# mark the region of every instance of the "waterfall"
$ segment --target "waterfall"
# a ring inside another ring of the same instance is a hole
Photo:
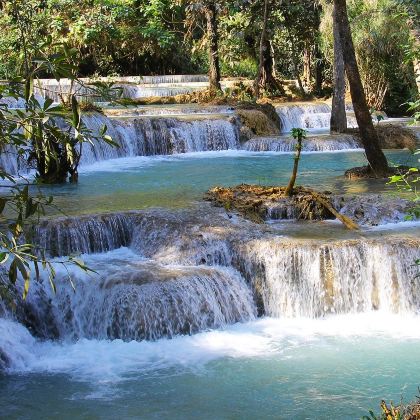
[[[97,272],[91,275],[68,266],[76,291],[70,286],[66,269],[57,264],[57,295],[53,295],[46,277],[32,284],[28,300],[16,317],[36,335],[42,337],[142,340],[192,333],[252,319],[259,313],[274,317],[305,317],[318,318],[330,314],[360,313],[376,310],[398,313],[420,313],[420,283],[414,279],[418,271],[413,262],[418,258],[419,239],[395,237],[375,239],[361,238],[349,240],[293,239],[278,236],[278,231],[268,225],[253,225],[251,230],[249,222],[223,217],[223,210],[206,209],[196,209],[174,212],[159,210],[56,219],[42,222],[33,233],[33,240],[52,256],[64,256],[82,252],[86,265]],[[21,287],[19,283],[16,296],[21,296]]]
[[[194,83],[190,84],[186,84],[163,86],[159,85],[155,86],[141,85],[125,85],[121,86],[123,90],[123,97],[133,99],[141,98],[158,97],[165,97],[191,93],[197,90],[203,90],[207,88],[207,83],[199,84]]]
[[[300,103],[298,104],[294,104],[280,105],[276,106],[276,110],[280,118],[282,124],[281,126],[283,132],[289,132],[293,128],[316,129],[330,129],[331,106],[326,103]],[[348,123],[348,127],[358,127],[354,116],[350,112],[347,116]],[[347,111],[351,111],[353,107],[346,107]]]
[[[12,365],[16,369],[22,370],[25,368],[27,361],[33,358],[32,350],[36,341],[34,337],[30,333],[24,326],[10,319],[2,318],[0,316],[0,373]]]
[[[354,136],[343,134],[344,135],[328,136],[321,136],[307,137],[303,142],[303,146],[302,151],[321,152],[325,152],[342,150],[357,149],[361,147],[360,143],[358,141]],[[244,150],[255,152],[265,151],[284,152],[295,152],[297,141],[290,137],[268,137],[266,138],[255,138],[248,141],[242,146]]]
[[[289,243],[279,240],[257,240],[246,244],[242,254],[244,268],[263,305],[266,314],[275,317],[319,317],[331,313],[354,313],[380,309],[388,312],[420,312],[420,283],[415,281],[417,271],[413,264],[418,255],[418,241],[412,243],[397,239],[390,242],[380,242],[361,240],[345,241],[328,244]]]
[[[26,102],[24,98],[19,98],[17,99],[13,97],[3,97],[1,98],[0,99],[0,105],[6,106],[10,109],[21,109],[25,108],[26,104]],[[45,101],[43,96],[39,94],[34,94],[35,98],[39,103],[42,107],[43,106]]]
[[[282,123],[282,132],[288,132],[293,128],[329,128],[331,109],[329,105],[325,103],[301,103],[303,104],[277,106],[276,109]]]
[[[239,142],[239,135],[236,125],[224,119],[209,119],[183,120],[172,118],[145,118],[114,120],[100,114],[93,114],[84,117],[84,124],[93,132],[97,134],[103,125],[107,125],[109,135],[121,146],[117,149],[101,141],[94,141],[94,145],[85,145],[82,155],[81,164],[89,164],[99,161],[125,156],[139,156],[164,155],[191,152],[237,149]]]
[[[155,76],[141,76],[140,79],[137,79],[137,83],[151,84],[170,83],[198,83],[202,82],[204,83],[208,82],[208,75],[157,75]],[[128,82],[127,78],[121,78],[118,82]]]
[[[161,76],[125,77],[92,79],[82,78],[78,80],[81,82],[73,82],[68,79],[61,79],[59,82],[54,79],[43,79],[39,80],[35,87],[35,92],[39,95],[50,98],[55,102],[61,102],[62,97],[66,97],[71,93],[75,93],[80,102],[86,102],[91,101],[102,102],[108,99],[100,96],[89,87],[89,83],[100,81],[108,83],[113,82],[112,88],[118,88],[122,90],[122,97],[134,99],[136,98],[158,96],[172,96],[180,94],[190,93],[198,89],[207,89],[208,77],[203,75],[166,75]]]
[[[110,273],[85,280],[75,278],[76,292],[63,283],[59,283],[56,305],[57,320],[63,337],[135,340],[153,340],[163,337],[171,337],[178,334],[191,334],[211,328],[219,328],[232,323],[254,319],[256,312],[251,293],[241,276],[232,269],[201,267],[162,266],[148,262],[135,263],[130,259],[130,265],[125,264],[124,268],[118,266]]]
[[[68,218],[62,218],[41,222],[34,230],[32,234],[34,242],[41,248],[47,251],[48,255],[52,257],[69,255],[73,254],[106,252],[117,248],[129,245],[132,239],[133,227],[133,222],[135,218],[135,213],[115,214]]]
[[[5,145],[0,152],[0,166],[3,170],[9,174],[13,175],[18,173],[20,169],[24,169],[24,163],[16,151],[17,150],[9,145]]]
[[[230,115],[234,114],[234,108],[231,106],[207,105],[204,107],[197,104],[186,104],[180,105],[148,105],[138,106],[135,108],[120,108],[104,109],[106,115],[113,116],[129,117],[130,116],[136,117],[137,116],[181,116],[209,114]]]

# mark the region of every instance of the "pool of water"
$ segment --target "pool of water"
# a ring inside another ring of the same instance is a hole
[[[420,380],[420,349],[419,315],[376,312],[330,316],[324,319],[282,319],[264,318],[190,336],[182,336],[150,342],[131,342],[82,339],[76,342],[36,341],[22,326],[0,318],[0,342],[5,330],[18,359],[13,370],[0,376],[0,418],[19,419],[113,419],[117,417],[124,419],[209,419],[304,418],[355,419],[367,414],[370,409],[377,411],[381,399],[400,401],[401,396],[410,401],[415,397]],[[234,185],[239,183],[286,184],[293,164],[292,154],[226,151],[159,157],[126,158],[103,162],[81,169],[79,184],[43,188],[45,193],[54,195],[57,206],[68,214],[87,213],[156,207],[183,208],[199,201],[206,190],[215,185]],[[298,184],[350,194],[377,191],[395,191],[381,181],[346,181],[343,176],[345,169],[366,164],[363,152],[309,153],[302,155]],[[416,160],[406,151],[387,152],[388,159],[395,164],[415,164]],[[336,237],[338,227],[333,223],[326,231],[324,225],[309,228],[311,237]],[[308,235],[308,230],[303,234],[297,226],[297,235]],[[378,228],[375,236],[383,235]]]
[[[402,394],[408,399],[414,398],[420,378],[420,363],[418,318],[377,313],[337,316],[321,320],[264,318],[245,324],[237,324],[226,329],[153,342],[134,342],[82,340],[76,343],[35,343],[31,345],[19,371],[0,378],[0,392],[1,417],[11,419],[95,418],[107,419],[120,418],[169,419],[300,418],[356,419],[367,414],[369,409],[377,410],[380,400],[384,398],[400,402]]]
[[[68,214],[87,213],[156,207],[178,208],[187,206],[201,199],[205,191],[216,185],[231,186],[239,183],[272,184],[286,185],[293,165],[293,155],[289,153],[230,151],[223,152],[207,152],[170,156],[121,158],[98,163],[81,169],[78,185],[68,185],[44,188],[44,194],[54,194],[56,205]],[[308,153],[303,154],[300,164],[297,183],[323,190],[329,190],[344,193],[359,193],[388,190],[393,191],[394,187],[386,186],[383,181],[348,181],[342,176],[346,169],[367,164],[363,152],[359,151],[350,152]],[[416,158],[407,151],[386,152],[390,162],[396,164],[416,165]]]

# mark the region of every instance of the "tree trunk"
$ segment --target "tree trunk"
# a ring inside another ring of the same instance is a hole
[[[262,59],[262,63],[260,63],[260,67],[257,79],[256,80],[254,86],[255,95],[258,99],[261,95],[261,91],[268,91],[274,93],[280,94],[280,95],[284,94],[284,90],[282,85],[276,79],[274,75],[274,62],[272,54],[272,48],[270,40],[266,39],[263,47],[262,48],[262,57],[260,53],[260,61]]]
[[[345,81],[345,68],[339,32],[337,23],[337,19],[335,7],[334,6],[333,19],[334,49],[334,87],[330,127],[331,132],[342,133],[347,130],[347,121],[345,105],[346,82]]]
[[[298,171],[298,167],[301,154],[303,137],[302,136],[298,136],[296,140],[297,140],[296,149],[294,160],[294,164],[292,174],[288,184],[285,191],[285,196],[290,197],[293,193]]]
[[[415,16],[408,18],[408,24],[410,31],[410,33],[415,51],[420,51],[420,29],[418,21]],[[420,98],[420,59],[417,54],[413,59],[413,66],[416,83],[418,95]]]
[[[346,0],[334,0],[334,5],[337,15],[337,21],[347,77],[349,82],[351,95],[355,114],[359,129],[361,140],[363,144],[368,162],[371,170],[376,177],[385,177],[388,173],[388,165],[387,160],[379,145],[378,137],[374,127],[367,103],[357,63],[347,12]]]
[[[257,77],[255,81],[254,86],[255,95],[257,99],[260,97],[260,90],[266,88],[266,75],[264,63],[265,61],[267,52],[265,51],[267,48],[267,36],[268,14],[269,13],[268,6],[268,0],[265,0],[264,5],[264,11],[262,32],[261,34],[259,52],[259,65]],[[270,52],[267,53],[271,56]]]
[[[322,52],[318,44],[316,44],[315,47],[315,94],[318,95],[322,95],[323,90],[324,72],[324,65]]]
[[[303,82],[306,92],[310,92],[311,90],[312,71],[311,73],[312,56],[311,49],[309,45],[308,45],[304,48],[303,55],[303,74],[302,76]]]
[[[315,38],[314,48],[315,70],[315,94],[320,95],[322,94],[323,81],[324,77],[324,63],[322,51],[319,44],[319,39]],[[322,6],[318,3],[316,1],[314,5],[316,12],[317,32],[320,33],[321,18],[322,10]]]
[[[210,91],[221,91],[221,87],[220,80],[221,79],[220,72],[219,56],[218,45],[218,34],[217,11],[214,1],[206,7],[205,12],[206,19],[207,23],[207,33],[209,45],[209,87]]]
[[[254,84],[254,90],[257,100],[261,95],[261,90],[276,92],[282,94],[284,93],[283,87],[276,79],[274,75],[274,62],[271,43],[268,37],[267,31],[269,15],[269,1],[265,0],[264,5],[264,11],[263,26],[260,40],[259,55],[259,65],[258,74]]]

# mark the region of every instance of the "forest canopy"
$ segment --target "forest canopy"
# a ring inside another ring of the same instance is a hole
[[[218,48],[221,76],[255,78],[258,71],[260,41],[264,14],[264,0],[232,0],[224,1],[192,0],[42,0],[0,1],[2,12],[0,18],[0,79],[11,79],[22,73],[24,50],[28,53],[39,51],[48,37],[54,43],[64,43],[77,51],[78,76],[111,76],[169,74],[199,74],[209,72],[209,58],[207,51],[209,39],[204,10],[212,5],[217,23]],[[384,0],[349,0],[347,3],[358,61],[369,104],[378,109],[384,109],[391,115],[405,114],[407,108],[404,104],[416,98],[417,92],[414,69],[419,52],[418,27],[419,7],[416,1]],[[269,6],[266,33],[267,48],[272,57],[272,72],[279,80],[296,79],[306,91],[319,96],[330,95],[333,79],[333,57],[332,2],[328,0],[274,0],[267,2]],[[31,35],[26,43],[22,42],[22,29]]]

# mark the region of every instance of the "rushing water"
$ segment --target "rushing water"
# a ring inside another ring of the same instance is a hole
[[[15,330],[15,352],[22,356],[22,364],[16,373],[0,378],[2,416],[6,418],[114,418],[117,412],[119,418],[189,418],[251,418],[334,418],[355,419],[378,407],[381,398],[390,398],[399,403],[402,394],[407,398],[413,398],[416,393],[420,371],[418,319],[377,313],[358,316],[333,317],[323,320],[310,321],[303,319],[286,320],[264,319],[198,335],[154,342],[134,342],[82,340],[73,344],[47,343],[31,343],[24,352],[25,342],[32,340]],[[0,321],[3,332],[5,321]]]
[[[94,140],[93,144],[85,143],[82,150],[81,167],[105,160],[124,157],[166,155],[211,151],[232,150],[289,152],[294,151],[296,142],[291,138],[289,132],[292,127],[301,127],[309,130],[308,139],[303,142],[303,151],[327,151],[354,150],[360,148],[360,143],[354,136],[346,134],[338,135],[326,135],[329,125],[330,106],[325,103],[306,103],[302,104],[284,104],[277,107],[281,122],[282,135],[268,138],[254,138],[241,144],[241,123],[229,107],[205,107],[206,114],[196,107],[171,107],[131,108],[122,113],[121,109],[109,109],[106,115],[95,113],[86,114],[83,119],[86,128],[99,138],[102,127],[106,126],[108,133],[120,147],[114,147],[102,141]],[[13,149],[9,147],[2,151],[0,158],[0,164],[9,174],[14,174],[27,172],[27,154],[18,158]],[[349,116],[349,125],[353,125],[351,118]]]
[[[9,364],[8,372],[0,378],[2,414],[8,418],[47,418],[59,415],[65,418],[86,417],[114,418],[116,411],[121,418],[256,418],[357,418],[378,405],[381,398],[399,400],[401,395],[411,399],[416,391],[420,369],[418,318],[420,291],[411,262],[419,248],[418,229],[401,239],[393,230],[365,233],[352,240],[291,241],[288,237],[268,235],[264,226],[247,230],[248,222],[232,222],[216,214],[199,219],[200,213],[151,212],[133,213],[117,221],[130,226],[131,237],[119,239],[131,248],[118,248],[118,232],[107,253],[83,255],[83,260],[98,273],[87,275],[72,269],[75,292],[68,286],[64,268],[57,266],[59,294],[52,298],[54,318],[61,341],[36,341],[22,325],[7,319],[0,319],[0,347]],[[67,235],[83,250],[93,252],[97,247],[78,241],[91,221],[88,217],[60,222],[60,236],[44,236],[47,242],[57,241],[68,243]],[[108,219],[96,227],[97,236],[88,236],[91,243],[102,244],[101,231],[119,232],[121,228]],[[257,307],[252,296],[258,293],[266,313],[279,318],[255,318]],[[21,395],[32,395],[23,405]],[[155,341],[129,341],[163,337]],[[177,335],[202,331],[194,335]],[[234,264],[240,271],[226,265]]]
[[[279,418],[357,418],[377,407],[381,398],[399,400],[402,394],[408,399],[414,398],[420,375],[419,332],[420,288],[413,262],[419,255],[419,226],[386,225],[379,228],[365,227],[359,232],[348,232],[334,222],[253,224],[207,205],[197,205],[205,191],[213,185],[232,185],[240,183],[285,184],[291,174],[293,142],[287,137],[257,139],[240,146],[237,122],[227,115],[174,118],[150,116],[111,119],[100,115],[86,117],[85,124],[95,131],[105,122],[122,147],[114,150],[103,144],[86,150],[81,166],[79,184],[42,188],[55,196],[58,207],[75,217],[44,220],[33,232],[33,237],[56,261],[58,294],[53,294],[44,273],[41,282],[32,284],[29,300],[24,303],[19,299],[20,285],[11,293],[19,308],[14,319],[4,305],[0,305],[0,417],[11,418]],[[300,165],[298,183],[347,194],[389,190],[381,181],[345,181],[341,175],[347,168],[366,164],[362,151],[335,150],[359,147],[350,136],[334,139],[318,136],[309,138]],[[329,108],[327,104],[297,105],[277,108],[285,130],[293,126],[324,130],[329,124]],[[65,256],[79,254],[95,273],[83,273],[75,267],[65,269],[60,263]],[[415,158],[405,151],[386,152],[392,163],[415,164]],[[16,161],[2,153],[2,164],[16,170]],[[142,84],[179,82],[149,79]],[[118,213],[90,215],[102,211]]]

